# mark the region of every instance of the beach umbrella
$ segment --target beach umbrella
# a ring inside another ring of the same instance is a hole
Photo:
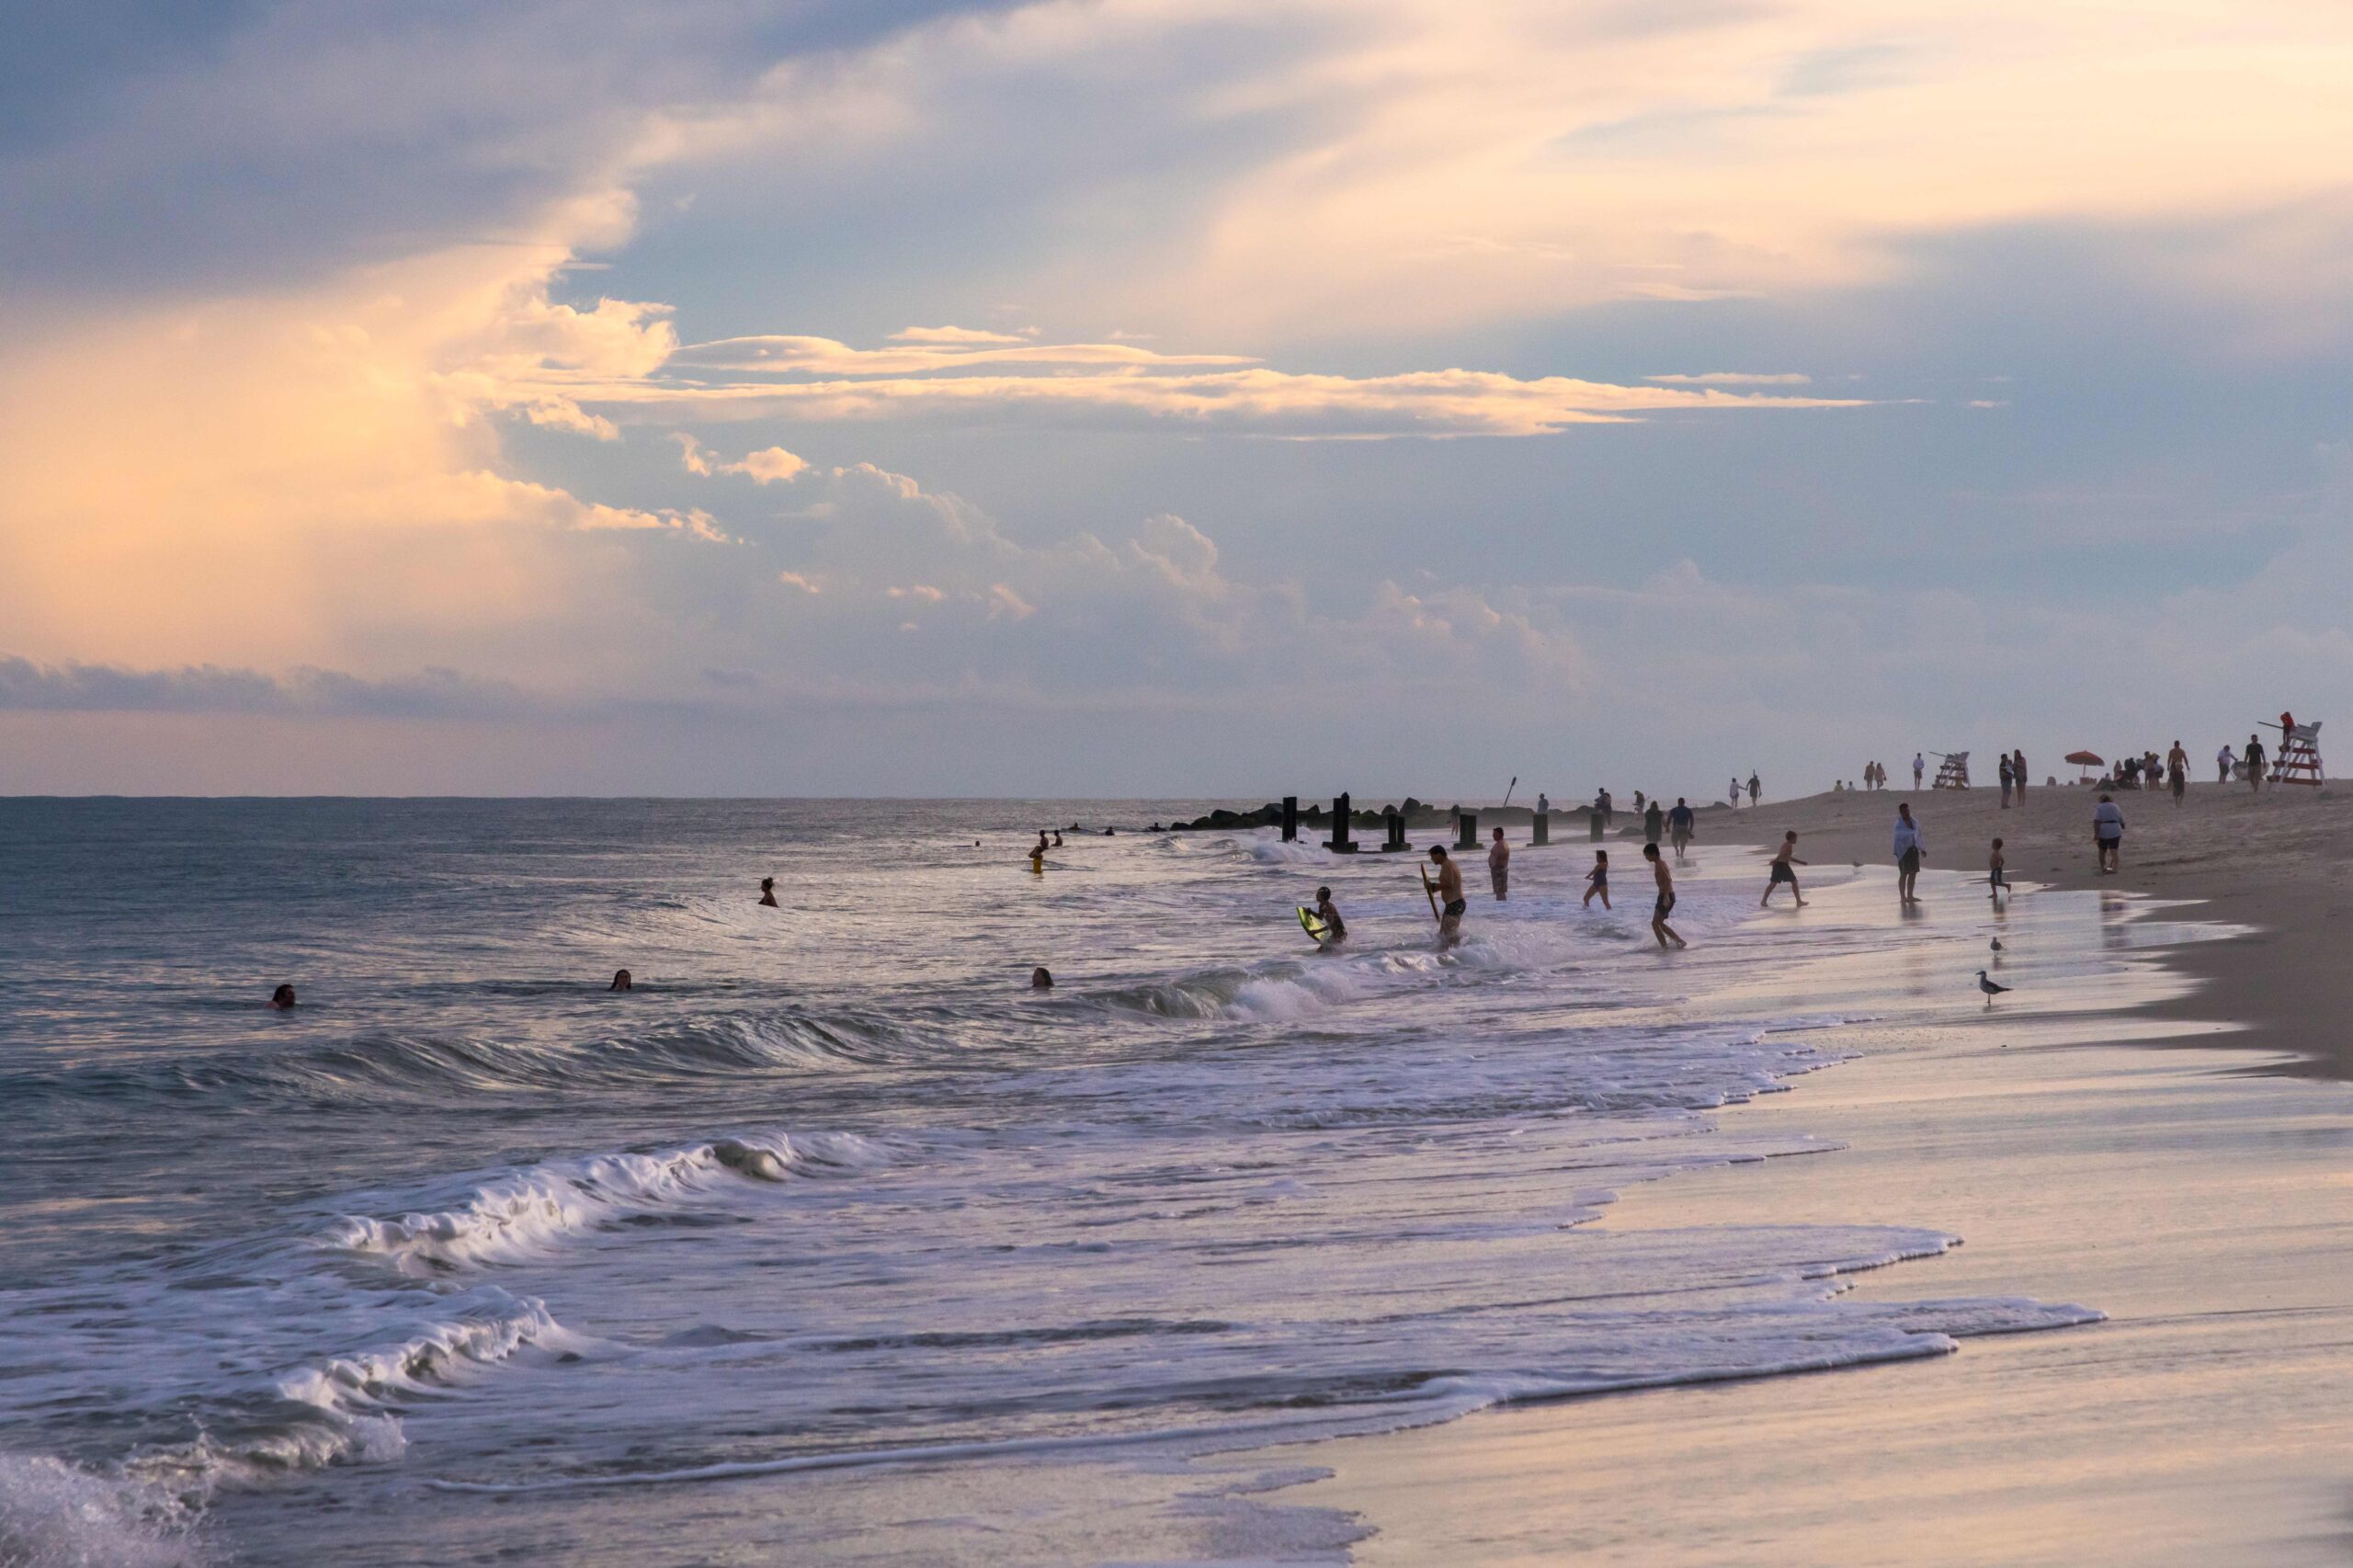
[[[2088,778],[2088,771],[2091,767],[2104,766],[2105,759],[2098,756],[2086,750],[2080,750],[2067,755],[2063,759],[2067,763],[2080,766],[2085,771],[2078,782]]]

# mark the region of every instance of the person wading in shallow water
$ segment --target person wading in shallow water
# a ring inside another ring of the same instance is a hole
[[[1771,863],[1768,887],[1760,902],[1760,909],[1768,904],[1774,888],[1785,883],[1790,886],[1797,906],[1802,908],[1806,905],[1792,867],[1809,863],[1795,858],[1794,853],[1798,834],[1793,830],[1785,832],[1785,837]]]
[[[1487,855],[1487,859],[1494,896],[1497,902],[1506,902],[1510,852],[1502,828],[1498,827],[1493,830],[1492,840]]]
[[[1651,925],[1661,948],[1671,946],[1679,949],[1689,945],[1668,925],[1668,917],[1677,903],[1671,872],[1656,843],[1643,846],[1643,855],[1652,863],[1657,892]]]
[[[1899,805],[1899,815],[1893,829],[1893,852],[1897,863],[1900,903],[1907,906],[1919,902],[1915,895],[1916,878],[1926,851],[1919,826],[1911,814],[1907,801]]]
[[[1449,857],[1444,846],[1432,845],[1427,857],[1439,867],[1436,895],[1443,906],[1439,918],[1439,946],[1449,949],[1459,942],[1461,917],[1467,909],[1467,900],[1464,895],[1460,867]]]

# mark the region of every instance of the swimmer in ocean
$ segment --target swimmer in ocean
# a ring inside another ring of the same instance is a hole
[[[626,969],[620,969],[616,971],[608,990],[615,992],[626,992],[633,989],[631,972]]]
[[[760,897],[758,903],[760,906],[779,907],[774,893],[774,878],[765,876],[760,882]]]
[[[274,1010],[290,1010],[297,1005],[295,988],[289,983],[279,983],[273,992],[267,1006]]]
[[[1030,982],[1030,988],[1034,991],[1049,991],[1053,988],[1054,983],[1050,971],[1045,966],[1034,967]]]

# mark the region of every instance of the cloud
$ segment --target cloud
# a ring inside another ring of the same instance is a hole
[[[681,446],[681,465],[688,472],[700,476],[738,475],[748,477],[760,484],[790,482],[810,467],[805,460],[779,446],[748,452],[743,459],[731,462],[718,460],[690,433],[677,432],[671,437]]]
[[[1764,373],[1712,371],[1697,373],[1657,374],[1645,377],[1645,381],[1655,383],[1676,385],[1728,386],[1749,385],[1804,385],[1812,383],[1812,377],[1802,373]]]
[[[1656,377],[1641,386],[1555,376],[1523,379],[1498,372],[1453,369],[1364,376],[1292,372],[1268,369],[1191,369],[1190,365],[1239,363],[1232,357],[1163,357],[1121,348],[1120,368],[1105,371],[1064,368],[1059,373],[892,375],[870,380],[699,381],[665,373],[603,384],[568,383],[565,393],[604,415],[636,421],[786,419],[803,421],[914,421],[971,425],[1021,424],[1103,428],[1172,427],[1224,433],[1313,438],[1540,435],[1579,424],[1617,422],[1655,412],[1856,408],[1864,399],[1727,393],[1719,383],[1785,383],[1790,377]],[[819,338],[732,339],[733,345],[828,345],[822,355],[797,347],[770,361],[798,369],[844,359],[860,363],[889,351],[859,351]],[[1068,351],[1040,347],[1021,352],[1052,357]],[[961,369],[965,354],[935,368]],[[520,402],[532,395],[527,385],[510,394]]]
[[[968,369],[977,366],[1017,365],[1051,369],[1073,366],[1104,366],[1135,369],[1254,364],[1249,357],[1224,355],[1166,355],[1120,343],[1034,344],[1020,338],[976,335],[951,338],[924,338],[895,349],[857,349],[833,339],[813,336],[774,335],[736,337],[692,345],[675,357],[678,368],[886,376]]]
[[[892,342],[935,345],[1010,346],[1022,344],[1026,339],[1017,335],[950,325],[934,327],[911,326],[889,335]]]
[[[76,662],[46,665],[19,656],[0,654],[0,710],[59,712],[226,712],[451,719],[512,718],[544,711],[546,705],[510,685],[434,667],[405,677],[372,680],[339,671],[301,667],[277,676],[251,669],[200,665],[141,670]]]

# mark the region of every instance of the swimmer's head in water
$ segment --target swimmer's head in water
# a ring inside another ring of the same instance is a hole
[[[763,877],[760,881],[759,886],[763,892],[772,891],[774,884],[774,877]]]
[[[1053,987],[1054,982],[1049,970],[1041,965],[1033,970],[1030,983],[1032,990],[1049,990]]]
[[[295,989],[290,984],[279,983],[271,994],[269,1006],[279,1010],[294,1007],[297,1002]]]
[[[616,971],[608,989],[614,991],[628,991],[632,989],[632,979],[631,971],[625,968]]]

